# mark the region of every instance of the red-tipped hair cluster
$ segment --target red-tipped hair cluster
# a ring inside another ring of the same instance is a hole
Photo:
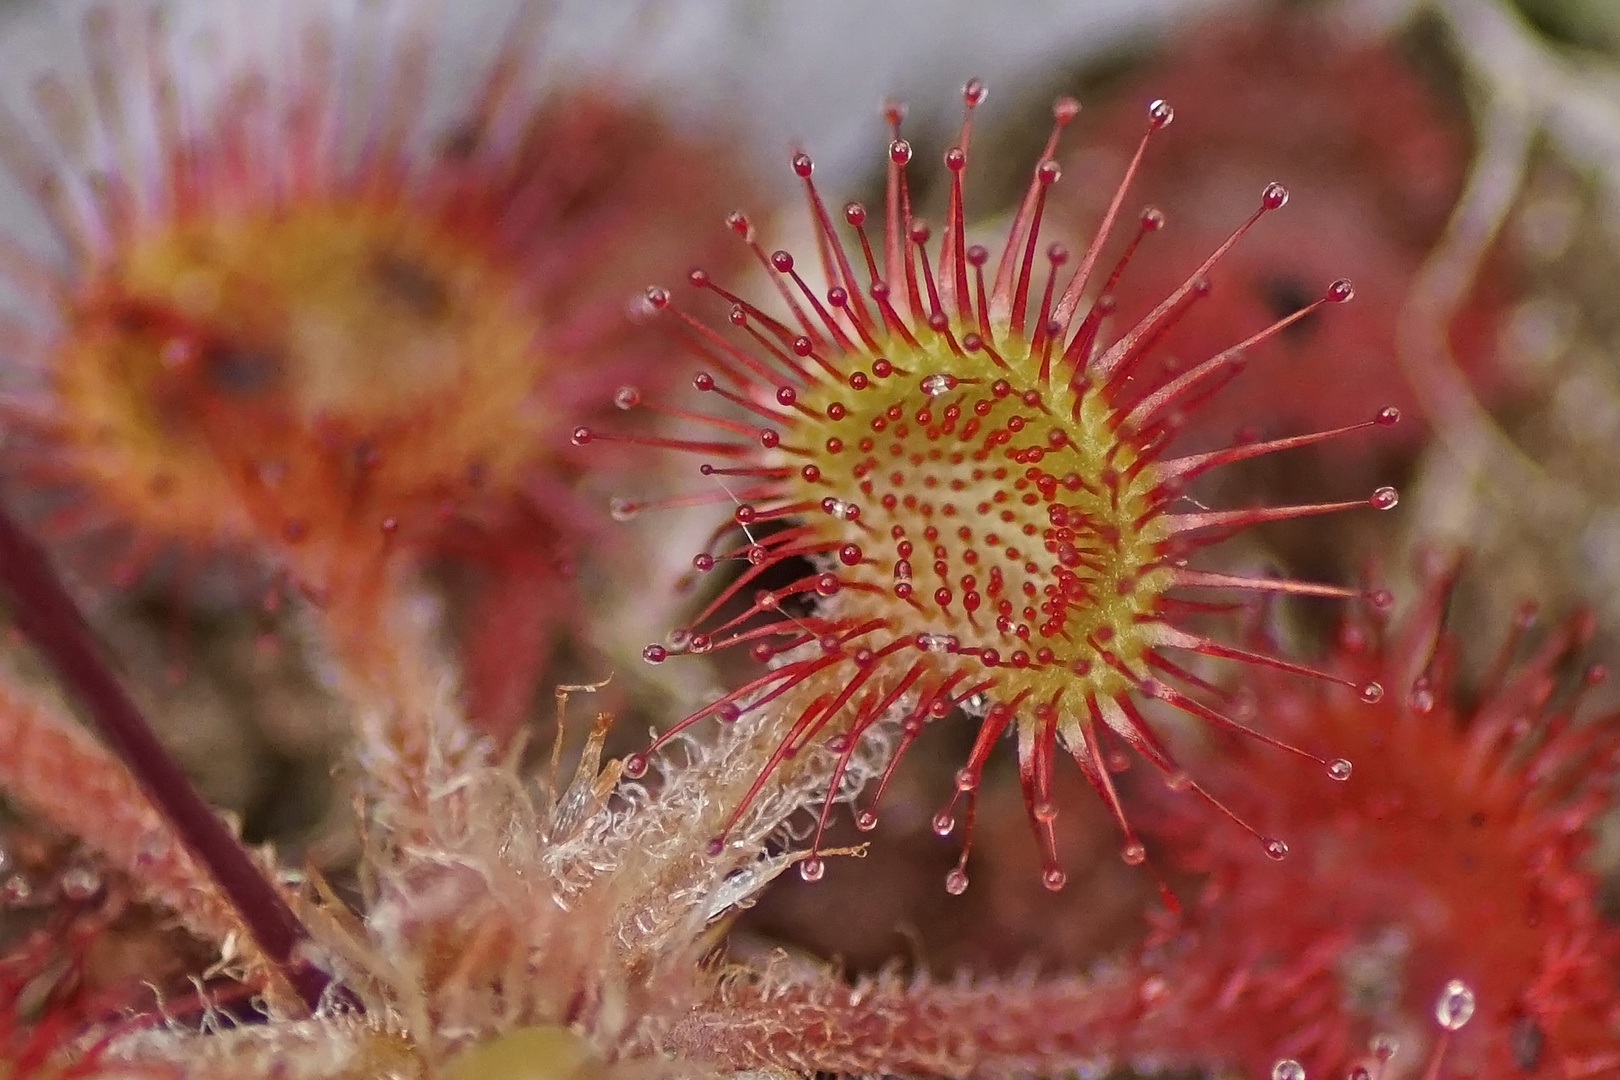
[[[1120,821],[1128,862],[1145,858],[1116,793],[1107,763],[1126,745],[1150,759],[1173,785],[1227,808],[1183,771],[1138,703],[1145,698],[1267,742],[1178,654],[1220,657],[1346,684],[1374,702],[1381,688],[1217,641],[1187,627],[1185,615],[1212,607],[1196,593],[1213,588],[1354,599],[1356,591],[1329,585],[1213,573],[1188,565],[1199,549],[1252,524],[1368,506],[1388,510],[1398,499],[1392,487],[1347,502],[1215,511],[1184,498],[1195,478],[1220,465],[1395,422],[1393,408],[1353,427],[1181,456],[1169,453],[1184,416],[1240,372],[1246,350],[1321,307],[1351,299],[1349,281],[1326,284],[1318,301],[1175,375],[1153,375],[1147,362],[1160,336],[1196,308],[1221,257],[1288,195],[1274,182],[1240,226],[1137,324],[1117,329],[1108,322],[1129,263],[1164,218],[1147,209],[1110,267],[1105,261],[1130,181],[1151,140],[1174,116],[1166,102],[1151,103],[1146,131],[1093,239],[1077,259],[1062,243],[1043,243],[1042,224],[1060,171],[1052,155],[1079,105],[1059,100],[1053,130],[999,255],[967,240],[964,182],[973,117],[985,88],[968,83],[960,139],[943,155],[951,192],[939,240],[913,209],[906,174],[913,155],[894,108],[882,234],[869,234],[867,207],[848,203],[838,224],[814,182],[811,158],[794,154],[818,240],[820,286],[788,251],[767,252],[741,212],[730,223],[777,286],[777,317],[695,270],[691,306],[654,287],[646,299],[706,365],[693,385],[714,404],[704,409],[672,408],[625,387],[618,400],[707,433],[629,433],[577,428],[576,443],[625,442],[704,456],[700,491],[657,500],[619,500],[618,515],[703,502],[732,505],[693,567],[740,567],[687,625],[643,654],[653,664],[681,652],[748,651],[766,670],[670,727],[659,743],[705,718],[768,714],[781,735],[753,790],[815,742],[834,756],[816,844],[860,740],[882,720],[899,723],[898,759],[928,725],[962,711],[977,719],[980,734],[956,780],[957,798],[934,819],[940,835],[957,828],[956,799],[966,800],[962,861],[946,880],[952,893],[965,888],[975,788],[1001,734],[1015,730],[1028,816],[1047,855],[1043,881],[1056,890],[1066,878],[1055,857],[1051,779],[1059,749],[1072,756]],[[1286,745],[1341,781],[1351,766]],[[720,300],[731,331],[714,329],[697,307]],[[1249,829],[1275,859],[1287,844]],[[813,855],[800,865],[807,878],[820,877],[823,862]],[[647,753],[626,762],[631,776],[648,768]],[[864,830],[877,822],[870,804],[855,819]]]
[[[1164,808],[1180,824],[1168,826],[1168,859],[1209,876],[1183,925],[1167,918],[1135,968],[1147,1004],[1128,1037],[1134,1045],[1193,1060],[1230,1062],[1258,1072],[1279,1054],[1298,1059],[1312,1076],[1342,1076],[1359,1067],[1374,1077],[1518,1077],[1572,1080],[1620,1075],[1620,931],[1600,908],[1600,885],[1586,861],[1596,817],[1612,803],[1612,777],[1620,759],[1620,724],[1614,716],[1576,719],[1583,692],[1606,674],[1576,659],[1594,624],[1585,614],[1552,628],[1529,650],[1535,607],[1527,605],[1477,690],[1464,694],[1454,669],[1456,642],[1444,619],[1454,566],[1434,561],[1417,608],[1392,628],[1368,616],[1344,624],[1330,667],[1349,679],[1380,679],[1392,692],[1370,709],[1335,691],[1300,686],[1259,671],[1249,682],[1280,737],[1326,739],[1355,759],[1355,775],[1330,798],[1272,758],[1241,744],[1223,745],[1207,770],[1265,795],[1253,801],[1256,822],[1289,830],[1295,850],[1284,866],[1255,868],[1227,835]],[[1471,1019],[1451,1032],[1435,1025],[1436,1005],[1455,981],[1471,995]]]
[[[578,609],[571,578],[580,548],[604,542],[605,519],[575,492],[583,468],[566,435],[629,378],[660,384],[657,336],[628,324],[623,276],[669,271],[699,249],[725,257],[691,222],[735,183],[720,146],[670,132],[651,107],[598,86],[545,87],[529,71],[546,33],[541,6],[525,5],[496,55],[447,121],[423,121],[437,57],[427,16],[385,2],[347,22],[328,13],[266,38],[260,67],[222,73],[194,66],[158,4],[91,6],[82,29],[86,72],[42,76],[32,115],[0,115],[0,162],[35,199],[65,258],[58,261],[0,240],[0,280],[26,302],[27,320],[5,326],[4,471],[42,505],[41,532],[96,556],[102,579],[126,586],[156,563],[186,586],[224,551],[264,567],[273,604],[285,580],[329,608],[352,637],[366,638],[385,565],[449,559],[477,586],[467,652],[473,710],[492,732],[507,737],[524,718],[555,627]]]

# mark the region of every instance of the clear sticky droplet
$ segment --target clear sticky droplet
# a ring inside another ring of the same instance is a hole
[[[1391,1035],[1386,1033],[1377,1033],[1370,1038],[1368,1046],[1369,1050],[1380,1063],[1387,1062],[1393,1058],[1399,1047],[1398,1041]]]
[[[705,851],[708,856],[713,857],[717,857],[724,851],[725,845],[725,840],[723,836],[717,836],[710,839],[705,845]]]
[[[638,753],[629,756],[624,760],[623,773],[627,778],[636,779],[646,776],[649,766],[649,761],[646,755]]]
[[[798,865],[799,873],[802,879],[808,882],[815,882],[821,880],[825,874],[825,862],[818,856],[811,856],[800,861]]]
[[[1339,758],[1329,762],[1327,771],[1330,778],[1337,781],[1344,781],[1349,779],[1352,774],[1353,766],[1349,759]]]
[[[159,836],[149,836],[140,845],[135,853],[134,862],[135,867],[140,870],[150,870],[168,856],[170,849],[166,840]]]
[[[623,386],[616,392],[614,400],[617,408],[628,411],[641,403],[641,395],[639,389],[633,386]]]
[[[1032,815],[1036,821],[1045,824],[1054,821],[1058,815],[1058,806],[1050,800],[1043,800],[1035,803],[1032,809]]]
[[[33,892],[30,882],[21,874],[15,874],[5,880],[4,884],[0,886],[0,903],[18,905],[27,903],[31,899]]]
[[[1384,690],[1381,684],[1375,681],[1362,685],[1358,692],[1362,701],[1368,704],[1376,703],[1382,699]]]
[[[1121,852],[1122,859],[1127,865],[1136,866],[1141,865],[1146,859],[1146,847],[1139,842],[1130,842],[1125,845]]]
[[[616,522],[627,522],[636,517],[641,511],[641,504],[631,499],[624,497],[614,497],[610,500],[609,507],[610,515]]]
[[[936,373],[922,379],[920,385],[923,392],[931,397],[937,397],[947,393],[958,385],[958,380],[949,374],[941,373]]]
[[[932,818],[931,825],[934,832],[940,836],[948,836],[955,828],[955,818],[947,811],[940,811]]]
[[[1293,1059],[1281,1059],[1275,1063],[1271,1072],[1272,1080],[1306,1080],[1307,1074],[1303,1066],[1297,1061]]]
[[[946,891],[952,895],[960,895],[965,892],[968,885],[968,877],[964,870],[957,868],[951,871],[946,875],[945,882]]]
[[[1269,838],[1264,841],[1264,850],[1267,856],[1275,861],[1280,861],[1286,858],[1289,853],[1288,845],[1283,840],[1275,838]]]
[[[929,633],[921,633],[916,636],[915,644],[917,648],[935,654],[942,654],[956,651],[960,645],[959,639],[952,635]]]
[[[858,812],[855,818],[855,827],[861,831],[870,831],[876,828],[879,819],[876,813],[868,809]]]
[[[1375,490],[1369,499],[1369,504],[1374,508],[1380,510],[1389,510],[1395,508],[1399,502],[1399,494],[1396,488],[1389,486],[1384,486]]]
[[[71,902],[83,902],[92,898],[100,892],[102,885],[100,877],[88,867],[73,867],[62,874],[59,884],[63,898]]]
[[[1148,110],[1150,122],[1153,129],[1158,130],[1168,126],[1174,120],[1174,110],[1168,102],[1161,99],[1156,99],[1150,103]]]
[[[645,662],[656,665],[662,663],[667,659],[669,654],[667,648],[658,644],[648,644],[642,651],[642,656]]]
[[[1266,210],[1276,210],[1285,206],[1289,198],[1288,189],[1279,182],[1271,182],[1264,190],[1262,194],[1262,204]]]
[[[1476,1008],[1476,998],[1470,987],[1460,980],[1452,979],[1444,986],[1436,1004],[1435,1013],[1437,1020],[1442,1027],[1449,1031],[1459,1030],[1469,1022]]]
[[[851,504],[843,500],[834,498],[828,498],[823,501],[822,508],[828,515],[840,520],[848,520],[850,516],[850,508]]]
[[[1047,890],[1055,892],[1061,890],[1066,883],[1067,875],[1061,868],[1055,865],[1050,865],[1042,872],[1042,884]]]

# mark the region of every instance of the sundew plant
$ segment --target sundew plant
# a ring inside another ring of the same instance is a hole
[[[209,1077],[545,1080],[662,1076],[1219,1076],[1362,1080],[1620,1076],[1620,947],[1600,863],[1620,734],[1607,703],[1601,621],[1586,611],[1474,628],[1461,613],[1467,558],[1442,544],[1401,552],[1413,442],[1461,438],[1427,383],[1397,395],[1428,415],[1369,399],[1347,425],[1283,431],[1262,410],[1234,440],[1210,441],[1199,412],[1226,392],[1288,375],[1274,363],[1305,332],[1329,340],[1358,287],[1337,274],[1268,291],[1271,313],[1210,346],[1227,266],[1283,215],[1310,215],[1283,175],[1245,176],[1250,194],[1161,295],[1137,292],[1177,226],[1141,182],[1187,116],[1221,101],[1144,99],[1106,187],[1070,194],[1098,174],[1080,101],[1064,94],[1041,117],[1045,138],[1008,166],[987,83],[967,78],[936,152],[891,101],[867,192],[837,192],[806,146],[780,148],[796,199],[753,198],[741,145],[635,89],[628,59],[590,79],[551,77],[553,12],[526,3],[449,104],[428,99],[450,13],[410,3],[211,9],[198,25],[146,0],[57,12],[75,48],[0,114],[0,159],[52,234],[48,251],[0,221],[0,271],[16,310],[2,324],[0,583],[15,628],[0,667],[0,1079]],[[211,603],[256,624],[312,692],[287,696],[270,674],[242,686],[284,708],[319,699],[348,730],[334,773],[348,849],[249,840],[177,764],[161,683],[107,644],[112,615],[157,593],[165,619],[188,618],[187,585],[207,579]],[[938,971],[924,952],[854,969],[774,939],[748,910],[787,890],[821,897],[825,923],[883,919],[882,890],[829,892],[917,843],[952,853],[929,887],[942,919],[986,889],[998,796],[1013,792],[1036,871],[1013,884],[1071,921],[1093,917],[1105,899],[1067,851],[1088,820],[1080,785],[1102,806],[1108,865],[1145,886],[1136,928],[1085,964]],[[1358,467],[1311,476],[1311,499],[1268,498],[1252,477],[1341,450]],[[654,641],[629,639],[625,607],[673,616]],[[1264,545],[1291,534],[1312,546],[1297,573]],[[235,31],[273,43],[239,57],[204,45]],[[1009,208],[978,192],[1018,170]]]

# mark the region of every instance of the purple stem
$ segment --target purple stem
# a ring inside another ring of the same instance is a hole
[[[100,653],[94,637],[42,548],[0,507],[0,584],[12,595],[15,622],[83,706],[102,735],[128,767],[189,849],[209,871],[236,909],[264,955],[275,964],[314,1013],[331,981],[329,976],[305,960],[294,960],[294,952],[310,935],[272,883],[263,874],[164,747]]]

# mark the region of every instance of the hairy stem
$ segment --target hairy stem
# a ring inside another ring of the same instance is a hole
[[[896,1074],[918,1077],[984,1077],[1014,1075],[1050,1075],[1116,1062],[1123,1053],[1119,1036],[1144,1008],[1135,985],[1115,973],[1096,980],[1078,978],[991,980],[943,985],[886,975],[849,984],[830,975],[736,974],[724,979],[713,997],[670,1030],[663,1049],[737,1070],[788,1067],[799,1071],[863,1075]]]

